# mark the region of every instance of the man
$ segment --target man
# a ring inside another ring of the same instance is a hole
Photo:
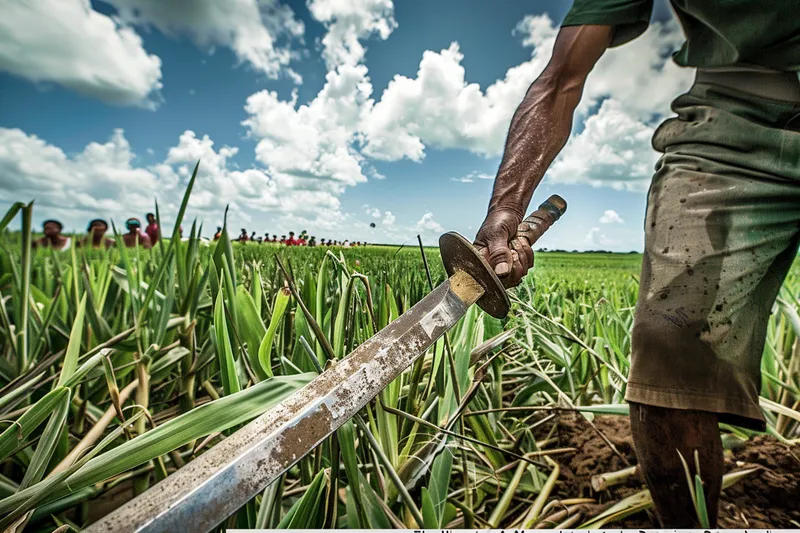
[[[250,239],[249,238],[246,228],[242,228],[239,236],[237,240],[240,242],[246,242]]]
[[[145,232],[149,238],[151,243],[151,246],[155,246],[159,239],[159,228],[156,217],[153,213],[146,213],[146,219],[148,223],[147,227],[145,228]]]
[[[94,219],[89,222],[87,229],[88,235],[81,240],[79,244],[83,247],[102,248],[109,248],[115,245],[115,241],[112,239],[104,237],[108,230],[108,225],[106,221],[102,219]]]
[[[213,240],[216,241],[220,239],[222,234],[222,227],[219,227],[218,225],[217,230],[213,237]]]
[[[289,232],[289,237],[286,241],[285,244],[288,246],[296,246],[298,245],[298,241],[297,241],[294,236],[296,234],[292,231]]]
[[[71,238],[62,235],[63,225],[59,221],[50,219],[43,222],[43,228],[44,236],[32,242],[32,248],[49,247],[55,250],[68,250],[71,244]]]
[[[631,368],[625,396],[630,405],[632,431],[638,459],[663,527],[686,528],[698,526],[679,452],[694,471],[693,452],[698,451],[711,526],[716,526],[723,462],[718,423],[723,422],[764,431],[766,422],[759,408],[760,365],[769,311],[798,248],[800,219],[800,112],[800,19],[796,0],[761,2],[754,0],[672,0],[672,5],[683,27],[687,42],[673,58],[678,65],[697,68],[695,85],[671,104],[676,116],[665,121],[654,133],[653,146],[662,154],[649,190],[645,227],[645,250],[631,344]],[[549,64],[528,91],[513,117],[486,218],[474,241],[499,276],[516,285],[533,263],[532,249],[514,238],[534,190],[571,134],[572,119],[588,74],[607,48],[630,42],[647,28],[653,0],[576,0],[558,35]]]
[[[138,218],[130,218],[125,222],[128,232],[122,236],[126,247],[134,247],[141,246],[145,248],[151,248],[152,245],[147,234],[141,231],[141,223]]]

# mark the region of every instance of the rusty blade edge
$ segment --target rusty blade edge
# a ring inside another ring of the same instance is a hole
[[[464,302],[452,289],[448,279],[409,310],[303,388],[147,491],[85,529],[89,533],[105,531],[135,532],[208,531],[235,512],[359,411],[463,316],[471,302]]]

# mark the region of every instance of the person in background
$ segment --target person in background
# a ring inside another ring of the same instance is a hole
[[[350,243],[349,240],[345,240],[343,246],[343,247],[348,248],[350,247]]]
[[[106,238],[105,235],[108,230],[108,225],[106,221],[102,219],[94,219],[89,222],[87,229],[88,235],[78,243],[79,246],[86,247],[99,248],[101,247],[108,248],[112,247],[115,243],[114,239]]]
[[[296,238],[295,240],[294,234],[295,236],[294,232],[290,231],[289,234],[289,239],[287,239],[285,244],[288,246],[294,246],[298,245],[298,242]]]
[[[307,244],[307,234],[303,233],[302,232],[300,236],[297,240],[297,245],[300,246],[306,246]]]
[[[62,222],[50,219],[43,222],[44,237],[33,241],[32,246],[33,248],[44,247],[49,247],[58,250],[68,250],[71,244],[71,238],[62,235],[61,232],[63,228]]]
[[[308,246],[312,247],[316,247],[317,243],[316,244],[315,236],[311,236],[308,242]]]
[[[265,243],[269,243],[271,242],[270,237],[268,233],[265,233],[263,238],[263,242]]]
[[[145,248],[151,248],[152,244],[147,234],[141,231],[141,221],[137,218],[129,218],[125,223],[128,233],[124,234],[123,237],[126,247],[135,247],[139,245]]]
[[[252,241],[256,240],[256,232],[254,231],[250,234],[249,240]]]
[[[213,237],[213,240],[216,241],[220,239],[222,234],[222,227],[219,227],[218,225],[217,230]]]
[[[158,242],[159,238],[159,228],[156,217],[153,213],[146,213],[146,219],[148,223],[147,227],[145,228],[145,232],[150,240],[151,246],[153,246]]]
[[[282,235],[280,240],[279,243],[283,245],[287,244],[286,243],[286,236],[284,235]]]
[[[237,240],[240,242],[247,242],[249,239],[246,228],[242,228],[239,236]]]

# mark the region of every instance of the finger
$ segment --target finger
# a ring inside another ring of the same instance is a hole
[[[534,261],[534,256],[533,251],[527,239],[518,237],[511,242],[512,249],[518,253],[521,261],[525,267],[526,271],[533,267]]]
[[[514,260],[512,264],[511,272],[507,278],[506,282],[510,288],[511,287],[518,285],[522,279],[526,274],[528,270],[524,264],[524,258],[517,253],[513,251]]]
[[[494,239],[488,243],[488,262],[498,276],[506,276],[510,273],[513,262],[512,250],[509,248],[508,243],[505,239]]]

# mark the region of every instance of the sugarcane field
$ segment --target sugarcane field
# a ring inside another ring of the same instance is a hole
[[[109,249],[32,250],[30,232],[4,232],[2,251],[2,395],[2,525],[25,524],[28,531],[46,531],[65,526],[79,530],[163,481],[338,364],[358,346],[391,323],[447,278],[436,247],[283,247],[231,241],[226,227],[211,246],[196,237],[202,229],[193,224],[185,241],[176,232],[149,250],[126,248],[121,234]],[[460,321],[353,416],[220,524],[224,528],[552,528],[653,527],[652,501],[637,469],[624,397],[629,367],[630,334],[639,278],[641,254],[537,253],[534,272],[512,293],[509,317],[499,320],[472,305]],[[723,528],[794,528],[800,519],[798,451],[800,420],[796,382],[800,363],[797,269],[790,273],[769,318],[760,402],[768,424],[764,433],[721,424],[725,463],[719,521]],[[18,219],[27,230],[35,206],[19,204],[5,215],[4,226]],[[702,503],[702,463],[697,484]]]
[[[0,533],[184,533],[305,530],[487,531],[752,532],[800,530],[800,53],[798,0],[0,0]]]

